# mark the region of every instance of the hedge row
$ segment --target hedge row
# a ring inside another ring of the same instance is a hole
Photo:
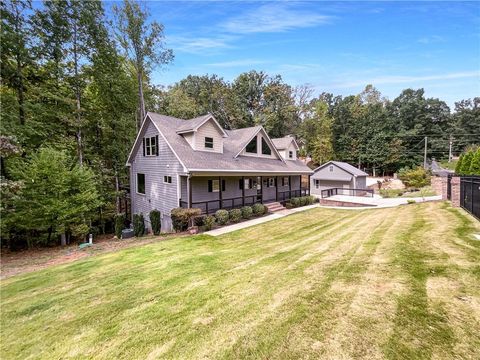
[[[287,202],[286,207],[288,208],[292,208],[314,204],[317,200],[318,199],[314,196],[306,196],[302,197],[298,197],[292,198]]]

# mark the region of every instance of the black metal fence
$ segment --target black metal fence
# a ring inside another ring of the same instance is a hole
[[[370,189],[365,189],[343,188],[330,188],[321,191],[321,197],[323,198],[327,198],[331,196],[338,195],[354,196],[373,197],[374,193],[374,190]]]
[[[460,179],[460,206],[475,217],[480,220],[480,176],[461,176]]]

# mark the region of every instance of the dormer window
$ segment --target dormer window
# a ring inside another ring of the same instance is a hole
[[[329,171],[332,172],[334,171],[334,169],[333,165],[330,165],[329,167]]]
[[[291,159],[293,159],[293,151],[289,151],[288,157]]]
[[[246,147],[245,150],[248,154],[249,153],[257,154],[257,137],[254,137]]]
[[[205,139],[204,144],[205,148],[209,149],[213,149],[214,145],[213,147],[213,141],[214,141],[212,137],[205,137]]]
[[[271,150],[264,138],[262,136],[262,154],[265,155],[271,155]]]

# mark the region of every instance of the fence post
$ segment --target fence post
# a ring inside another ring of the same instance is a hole
[[[460,207],[460,177],[456,176],[455,176],[451,178],[451,201],[453,206],[456,207]]]

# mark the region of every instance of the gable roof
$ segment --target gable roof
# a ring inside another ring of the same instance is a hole
[[[228,137],[225,131],[211,114],[207,114],[202,116],[201,116],[188,120],[183,120],[183,124],[177,127],[177,134],[192,132],[196,132],[203,124],[210,120],[214,121],[214,124],[222,134],[223,137]]]
[[[283,162],[285,161],[284,160],[282,156],[278,153],[278,151],[266,132],[261,125],[249,128],[245,128],[249,131],[246,131],[242,134],[249,134],[250,136],[241,146],[240,150],[238,152],[235,156],[236,159],[250,142],[256,137],[259,132],[263,132],[263,138],[266,139],[267,143],[270,147],[275,153],[278,159],[279,159]]]
[[[328,165],[332,164],[355,176],[368,176],[368,174],[361,170],[345,162],[333,161],[329,161],[326,163],[321,165],[315,169],[314,168],[314,172],[315,172],[327,166]]]
[[[275,147],[280,150],[287,149],[290,145],[293,142],[297,151],[299,148],[299,147],[294,137],[290,136],[285,136],[287,137],[271,139]]]
[[[248,156],[236,156],[238,153],[259,130],[263,130],[263,127],[256,127],[233,130],[225,130],[226,136],[223,141],[223,153],[200,151],[195,151],[183,136],[177,133],[178,129],[184,125],[185,120],[149,112],[145,115],[150,119],[179,160],[184,166],[186,171],[195,172],[232,172],[259,173],[263,172],[284,173],[312,174],[312,170],[299,160],[284,162],[279,156],[279,159]],[[128,161],[129,164],[133,155],[131,154]],[[136,142],[141,140],[138,136]]]

